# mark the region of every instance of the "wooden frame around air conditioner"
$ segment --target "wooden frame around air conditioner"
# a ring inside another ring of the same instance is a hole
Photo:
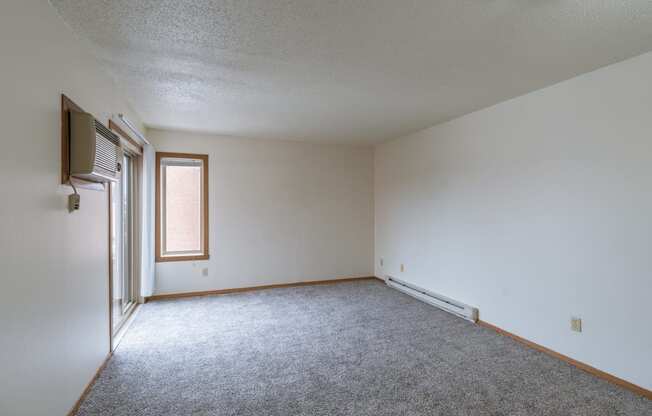
[[[70,111],[86,112],[68,97],[64,94],[61,94],[61,184],[67,185],[71,182],[70,169],[70,128],[69,115]],[[73,177],[75,186],[79,188],[104,191],[106,188],[104,183],[96,183]]]

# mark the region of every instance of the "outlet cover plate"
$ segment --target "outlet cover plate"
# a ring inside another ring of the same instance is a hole
[[[571,320],[571,330],[575,332],[582,332],[582,322],[581,318],[576,317],[572,317]]]

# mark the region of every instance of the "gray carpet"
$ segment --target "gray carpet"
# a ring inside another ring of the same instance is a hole
[[[78,415],[170,416],[201,415],[465,415],[524,415],[577,416],[652,415],[652,402],[594,377],[546,355],[525,347],[508,338],[455,317],[375,282],[356,282],[332,285],[277,289],[246,293],[155,302],[146,304],[81,407]]]

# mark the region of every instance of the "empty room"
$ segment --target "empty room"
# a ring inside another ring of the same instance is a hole
[[[645,0],[4,0],[0,1],[0,119],[2,123],[0,234],[0,416],[652,416],[652,2]]]

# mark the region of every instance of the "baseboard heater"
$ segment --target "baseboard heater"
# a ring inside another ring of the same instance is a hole
[[[387,276],[385,280],[387,285],[422,301],[437,307],[462,318],[477,323],[479,314],[478,309],[464,304],[441,295],[432,292],[395,278],[391,276]]]

